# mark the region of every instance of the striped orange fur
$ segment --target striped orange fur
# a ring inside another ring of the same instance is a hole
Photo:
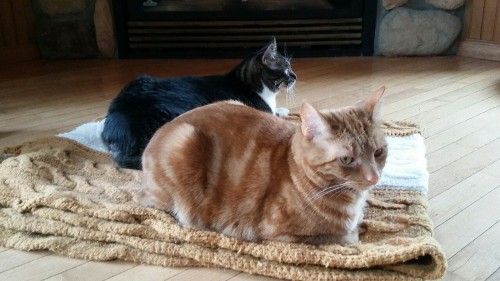
[[[301,122],[282,119],[234,102],[221,102],[197,108],[178,117],[158,130],[149,143],[143,155],[143,187],[140,204],[170,212],[183,226],[220,232],[230,236],[252,241],[267,240],[278,240],[291,242],[352,244],[358,242],[358,228],[362,218],[368,190],[378,181],[387,156],[387,147],[384,135],[377,121],[383,87],[369,98],[352,106],[319,112],[306,102],[301,107]]]

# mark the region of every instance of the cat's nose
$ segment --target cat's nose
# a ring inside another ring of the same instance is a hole
[[[374,185],[379,181],[379,176],[375,174],[371,174],[366,176],[366,180],[370,182],[373,186]]]
[[[296,83],[296,78],[297,76],[292,72],[290,72],[290,75],[289,75],[287,83],[289,86],[294,85],[295,81]]]
[[[363,175],[366,181],[368,181],[371,185],[375,185],[379,180],[380,176],[378,172],[374,169],[369,168],[363,171]]]
[[[375,167],[371,165],[363,165],[362,168],[362,175],[366,181],[368,181],[371,185],[375,185],[379,180],[380,176],[380,174],[376,167]]]

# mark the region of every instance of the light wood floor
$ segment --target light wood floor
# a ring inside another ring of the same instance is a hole
[[[424,129],[427,148],[428,168],[431,174],[429,196],[430,214],[435,226],[435,235],[448,257],[449,269],[444,280],[500,280],[500,62],[454,57],[434,57],[430,58],[334,58],[294,59],[293,67],[299,78],[294,100],[280,97],[279,106],[287,106],[296,111],[302,100],[306,99],[320,108],[340,106],[355,102],[383,85],[387,87],[383,116],[387,119],[417,121]],[[147,73],[158,76],[223,73],[236,64],[235,60],[120,60],[103,61],[72,61],[30,62],[0,66],[0,146],[13,145],[36,137],[66,131],[105,114],[109,102],[127,82],[137,75]],[[45,252],[24,252],[0,247],[0,280],[234,280],[272,280],[228,270],[202,269],[178,269],[155,267],[119,262],[92,262],[67,258]]]

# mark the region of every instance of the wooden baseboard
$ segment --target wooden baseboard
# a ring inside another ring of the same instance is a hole
[[[483,41],[466,39],[460,43],[457,54],[459,56],[476,58],[489,60],[500,61],[500,43]]]
[[[30,44],[22,45],[6,46],[0,47],[0,63],[4,63],[17,62],[24,61],[35,60],[39,58],[39,53],[36,47]]]

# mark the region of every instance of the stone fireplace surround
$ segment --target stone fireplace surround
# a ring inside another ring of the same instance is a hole
[[[456,51],[457,40],[461,32],[464,13],[464,0],[378,0],[376,29],[375,27],[374,55],[391,56],[415,56],[454,55]],[[32,0],[35,17],[35,31],[38,47],[43,58],[52,59],[97,58],[118,58],[115,34],[113,28],[113,18],[111,6],[111,0]]]

